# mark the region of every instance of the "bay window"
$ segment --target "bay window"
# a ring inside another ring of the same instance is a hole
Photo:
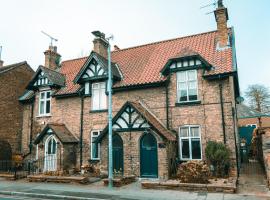
[[[51,92],[49,91],[42,91],[44,92],[40,92],[39,101],[39,114],[40,116],[49,115],[51,111]]]
[[[177,72],[177,98],[178,98],[177,102],[179,103],[184,102],[197,101],[198,99],[198,89],[197,74],[197,70],[189,70],[187,71],[183,71]]]
[[[200,128],[199,126],[182,126],[184,127],[180,127],[179,135],[179,139],[180,159],[183,160],[198,160],[202,159],[201,143],[201,139]]]

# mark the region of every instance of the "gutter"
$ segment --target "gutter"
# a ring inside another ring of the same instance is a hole
[[[82,153],[83,155],[82,149],[83,151],[83,118],[84,102],[84,96],[82,91],[80,91],[81,102],[81,106],[80,121],[80,139],[79,143],[80,147],[80,170],[83,162],[83,157]]]
[[[168,80],[168,81],[165,88],[166,92],[166,127],[169,131],[170,126],[169,128],[169,85],[170,79],[170,75],[169,73]]]

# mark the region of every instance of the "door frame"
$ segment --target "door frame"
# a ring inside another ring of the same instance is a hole
[[[158,165],[159,167],[158,162],[158,143],[157,139],[154,134],[149,131],[148,132],[144,132],[141,136],[139,140],[140,160],[140,177],[145,178],[158,178],[159,170]],[[157,172],[156,176],[143,176],[142,173],[142,139],[148,134],[150,134],[155,140],[156,146],[156,150],[157,158],[156,161],[157,169],[156,173]]]
[[[44,156],[44,171],[48,171],[47,168],[47,161],[48,163],[47,157],[48,159],[47,149],[49,141],[53,139],[54,140],[56,144],[55,149],[55,158],[56,156],[55,163],[55,170],[53,171],[57,171],[57,156],[58,158],[57,153],[57,147],[58,149],[57,141],[56,137],[54,135],[50,135],[45,141]]]

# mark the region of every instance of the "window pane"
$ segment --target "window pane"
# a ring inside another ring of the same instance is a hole
[[[177,81],[180,82],[185,82],[186,80],[186,72],[178,72],[177,75]]]
[[[56,142],[53,138],[52,143],[52,154],[55,154],[56,152]]]
[[[47,92],[47,98],[50,98],[50,92]]]
[[[180,129],[180,137],[188,137],[188,127],[183,127],[181,128]]]
[[[107,97],[105,93],[105,83],[104,86],[101,87],[103,87],[100,91],[100,109],[106,109],[107,107]]]
[[[184,159],[188,159],[190,158],[189,145],[189,140],[187,139],[181,139],[181,146],[182,158]]]
[[[201,150],[200,139],[196,138],[194,138],[191,140],[192,148],[192,159],[201,159]]]
[[[187,90],[180,90],[179,94],[180,92],[180,97],[179,101],[187,101]]]
[[[40,104],[40,114],[44,114],[44,101],[41,101]]]
[[[47,100],[46,103],[46,114],[50,113],[50,100]]]
[[[51,153],[52,146],[52,142],[53,141],[49,140],[47,150],[49,151],[46,153],[51,154],[52,152]]]
[[[200,137],[199,130],[199,128],[197,127],[191,127],[190,132],[191,130],[190,135],[192,137]]]
[[[92,143],[92,158],[94,159],[98,158],[98,144],[94,143]],[[95,137],[92,137],[92,141],[94,138]]]
[[[189,95],[189,99],[190,101],[197,100],[198,97],[197,92],[197,82],[195,81],[191,81],[193,82],[189,82],[189,93],[188,91]]]
[[[45,95],[44,91],[43,93],[42,91],[40,98],[43,99],[44,99]]]
[[[183,64],[184,67],[187,67],[188,65],[188,61],[184,61]]]
[[[196,80],[196,71],[194,70],[190,70],[192,71],[188,71],[188,80]]]
[[[93,92],[92,97],[92,109],[94,110],[98,110],[99,108],[99,90],[94,89],[92,92]]]
[[[105,82],[101,82],[103,83],[98,83],[100,84],[100,88],[105,89]]]

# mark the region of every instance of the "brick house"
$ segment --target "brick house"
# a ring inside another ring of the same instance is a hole
[[[265,114],[257,111],[243,104],[239,104],[238,103],[237,108],[238,126],[241,127],[247,127],[247,126],[256,128],[259,127],[270,127],[270,115]]]
[[[14,154],[20,154],[22,145],[21,146],[22,130],[22,115],[23,107],[18,101],[19,96],[23,94],[27,83],[30,81],[32,76],[34,72],[27,62],[22,62],[4,66],[2,61],[0,59],[0,84],[1,88],[0,101],[0,111],[1,115],[0,120],[0,160],[10,160],[13,153]]]
[[[233,28],[227,28],[228,10],[221,3],[215,11],[215,15],[218,30],[124,49],[117,48],[112,52],[113,100],[113,170],[128,175],[132,174],[141,177],[153,177],[166,178],[170,175],[171,165],[177,159],[182,161],[193,160],[205,160],[205,155],[204,151],[207,141],[212,140],[224,142],[231,149],[232,172],[236,172],[237,146],[238,140],[235,107],[235,100],[239,95],[239,90]],[[29,151],[28,146],[31,148],[32,158],[44,159],[44,170],[49,171],[65,169],[90,163],[94,163],[100,166],[101,170],[107,171],[108,150],[107,121],[107,87],[108,71],[107,50],[108,44],[105,39],[105,34],[94,39],[94,48],[88,57],[64,61],[59,65],[58,61],[60,56],[57,52],[56,47],[51,47],[45,53],[45,66],[40,66],[27,86],[27,90],[20,100],[24,105],[23,141],[25,153]]]

